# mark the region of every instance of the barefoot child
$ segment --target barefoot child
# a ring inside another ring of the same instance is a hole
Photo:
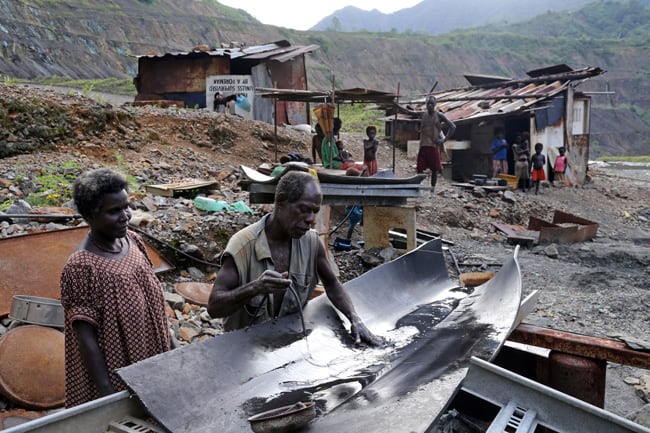
[[[562,186],[565,182],[565,174],[567,162],[567,159],[565,155],[565,148],[561,146],[558,150],[560,154],[556,157],[554,167],[554,180],[557,180]]]
[[[364,147],[364,159],[363,164],[367,169],[367,175],[370,176],[374,175],[378,170],[376,155],[379,143],[375,137],[377,131],[376,126],[371,125],[366,128],[366,132],[368,139],[365,139],[363,143]]]
[[[546,179],[544,169],[544,165],[546,164],[546,160],[545,156],[541,153],[543,149],[543,143],[535,143],[535,154],[531,158],[532,175],[531,178],[535,185],[535,194],[537,195],[539,192],[539,188],[540,182]]]

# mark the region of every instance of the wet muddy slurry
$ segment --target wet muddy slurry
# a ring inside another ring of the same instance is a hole
[[[316,371],[314,381],[307,380],[300,383],[288,381],[283,385],[291,389],[269,397],[254,397],[244,402],[242,408],[245,415],[249,416],[300,402],[315,402],[318,418],[330,413],[345,402],[349,407],[373,405],[380,406],[388,401],[408,394],[424,383],[430,382],[467,360],[470,354],[480,356],[495,350],[496,344],[486,344],[485,337],[491,334],[489,325],[478,323],[469,311],[464,320],[452,326],[436,328],[457,307],[465,295],[458,291],[453,296],[419,307],[398,320],[392,338],[385,347],[378,349],[366,348],[362,356],[370,363],[359,368],[361,356],[354,356],[346,361],[336,359],[332,370],[323,381],[323,371]],[[301,334],[287,335],[270,344],[277,347],[285,343],[295,343]],[[309,341],[308,346],[318,345],[318,341]],[[348,363],[348,367],[342,368],[341,362]],[[317,364],[318,359],[311,358]]]

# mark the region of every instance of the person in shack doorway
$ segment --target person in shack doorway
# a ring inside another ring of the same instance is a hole
[[[431,190],[430,195],[434,196],[438,176],[442,171],[441,147],[445,153],[444,144],[454,133],[456,129],[456,125],[441,112],[436,110],[436,98],[433,96],[428,96],[426,103],[426,111],[422,112],[409,110],[400,108],[413,116],[420,117],[421,121],[420,126],[420,145],[417,157],[417,162],[416,169],[417,173],[422,173],[427,169],[431,169]],[[443,130],[443,126],[447,127],[446,135]]]
[[[546,179],[544,168],[546,161],[546,157],[541,153],[543,149],[543,143],[535,143],[535,154],[532,155],[531,159],[532,175],[531,177],[532,181],[535,185],[535,195],[539,194],[539,189],[540,183]]]
[[[172,346],[165,309],[164,290],[154,271],[143,242],[139,235],[127,229],[131,213],[128,201],[128,182],[124,176],[109,169],[103,168],[81,174],[73,184],[73,199],[78,211],[91,228],[88,235],[67,260],[60,278],[61,298],[65,319],[65,406],[72,407],[127,388],[114,370],[169,350]]]
[[[493,168],[492,177],[496,178],[499,173],[508,174],[507,159],[508,144],[505,138],[504,131],[502,127],[496,127],[494,130],[494,138],[491,143],[490,147],[493,154]]]
[[[273,318],[301,311],[306,305],[320,277],[329,300],[350,320],[352,337],[356,345],[363,343],[374,345],[380,344],[381,340],[370,332],[356,312],[349,296],[335,275],[330,265],[317,231],[312,229],[321,206],[322,196],[317,178],[308,173],[299,171],[288,171],[277,184],[273,211],[257,222],[241,230],[230,239],[221,258],[221,266],[209,297],[208,311],[211,316],[223,318],[224,330],[229,331],[265,322]]]
[[[527,138],[522,134],[520,140],[516,140],[512,147],[515,160],[514,175],[518,177],[518,186],[523,192],[527,192],[529,179],[529,168],[528,161],[530,157],[530,151]]]

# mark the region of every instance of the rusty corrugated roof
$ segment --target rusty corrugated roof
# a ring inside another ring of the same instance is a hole
[[[526,79],[494,82],[463,88],[454,89],[432,93],[437,98],[436,108],[447,115],[453,121],[462,123],[468,120],[483,117],[495,116],[524,110],[544,100],[549,99],[566,89],[572,82],[587,79],[605,72],[598,67],[589,67],[583,69],[543,76],[538,76]],[[409,110],[417,111],[425,109],[426,96],[408,104]]]
[[[231,59],[238,59],[273,60],[283,62],[290,60],[300,55],[312,52],[320,48],[318,45],[291,45],[286,39],[272,43],[253,46],[219,48],[206,50],[196,50],[172,52],[160,54],[149,53],[144,55],[139,55],[133,56],[139,59],[144,57],[149,58],[176,57],[198,57],[207,56],[228,57]]]

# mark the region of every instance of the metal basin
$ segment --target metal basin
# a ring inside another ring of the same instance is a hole
[[[46,415],[46,411],[27,411],[20,408],[13,409],[0,411],[0,429],[7,429],[41,417]]]
[[[175,291],[182,296],[189,302],[199,306],[207,307],[210,293],[213,285],[209,283],[193,282],[183,282],[179,283],[176,283],[174,287]]]
[[[47,298],[23,295],[14,295],[12,303],[11,311],[9,315],[10,318],[18,321],[31,324],[63,328],[64,324],[64,310],[59,300]]]
[[[49,409],[62,406],[65,399],[64,334],[56,329],[35,325],[23,325],[8,331],[0,340],[0,392],[11,401],[31,409]]]
[[[252,429],[256,433],[288,433],[296,430],[310,422],[316,415],[314,402],[299,402],[294,404],[277,408],[263,412],[248,418]]]

